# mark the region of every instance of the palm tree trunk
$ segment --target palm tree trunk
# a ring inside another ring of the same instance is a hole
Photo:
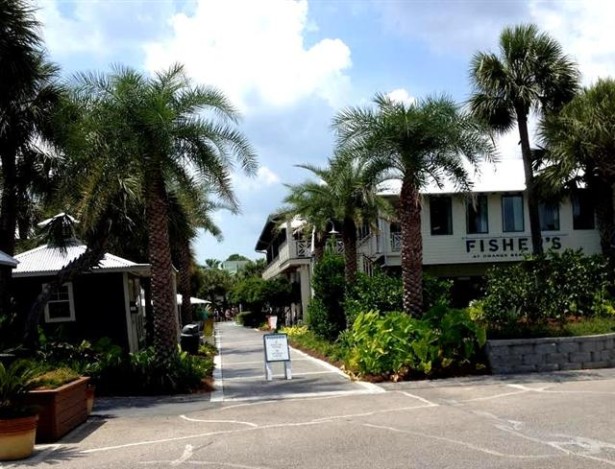
[[[350,217],[343,220],[342,235],[342,240],[344,247],[345,269],[345,273],[346,289],[350,288],[355,283],[357,274],[357,231],[355,222]]]
[[[321,260],[324,254],[325,250],[326,242],[327,238],[325,233],[317,231],[314,236],[315,236],[314,245],[314,253],[315,261],[317,262]]]
[[[401,211],[400,216],[402,244],[401,249],[401,257],[403,292],[403,307],[405,312],[417,317],[421,316],[423,311],[422,272],[422,248],[421,221],[421,204],[419,191],[408,178],[404,178],[401,189],[400,200]]]
[[[524,168],[530,225],[531,238],[532,240],[533,254],[538,255],[543,253],[542,238],[540,226],[539,212],[538,203],[532,166],[532,155],[530,147],[527,120],[527,114],[521,110],[517,110],[517,117]]]
[[[190,324],[194,320],[192,308],[190,300],[191,296],[191,287],[190,274],[192,261],[192,257],[190,251],[189,241],[183,239],[180,244],[178,256],[178,264],[179,274],[178,291],[182,296],[181,315],[182,325]]]
[[[602,253],[607,256],[612,257],[613,248],[611,247],[612,239],[615,234],[615,226],[613,202],[613,190],[611,184],[595,177],[590,177],[589,184],[596,211],[597,226],[599,233]]]
[[[146,207],[148,239],[148,245],[151,268],[152,298],[153,302],[154,347],[159,360],[164,363],[169,363],[177,353],[178,337],[176,302],[173,286],[173,270],[171,256],[168,226],[168,209],[166,199],[166,192],[162,176],[159,171],[151,170],[146,178]]]
[[[17,219],[17,178],[14,152],[7,148],[0,149],[0,154],[2,166],[2,182],[0,186],[2,188],[0,202],[0,250],[11,256],[14,256],[15,246],[15,235]],[[11,280],[11,268],[0,268],[0,304],[1,312],[8,312],[11,296],[11,292],[9,288]]]

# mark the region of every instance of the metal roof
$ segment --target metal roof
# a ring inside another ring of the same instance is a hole
[[[18,260],[10,256],[2,251],[0,251],[0,265],[6,266],[15,267],[19,264]]]
[[[65,250],[55,247],[49,247],[47,244],[14,256],[20,262],[13,272],[13,278],[33,276],[54,275],[70,262],[83,254],[86,250],[86,245],[78,245],[68,246]],[[149,264],[138,264],[114,255],[106,253],[98,266],[92,269],[93,272],[137,272],[149,273]]]

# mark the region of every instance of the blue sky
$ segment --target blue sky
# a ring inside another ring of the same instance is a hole
[[[268,214],[280,207],[286,190],[283,184],[303,181],[309,174],[294,166],[301,163],[324,164],[333,151],[333,137],[329,127],[333,115],[347,105],[365,105],[376,92],[391,93],[401,100],[445,93],[462,103],[469,95],[468,65],[474,51],[495,50],[499,33],[505,25],[533,22],[559,40],[580,66],[586,84],[615,72],[615,33],[612,28],[615,2],[604,0],[567,1],[509,0],[391,0],[215,0],[39,0],[37,4],[51,58],[61,66],[66,77],[77,71],[91,70],[106,71],[112,63],[122,63],[151,73],[178,61],[184,64],[193,81],[222,88],[244,115],[240,127],[254,145],[261,166],[256,177],[250,179],[237,172],[233,180],[243,214],[236,216],[221,211],[213,216],[225,235],[222,244],[204,234],[193,245],[200,264],[207,258],[223,259],[236,252],[255,259],[260,255],[253,250]],[[498,141],[501,158],[518,157],[517,136],[509,135]]]

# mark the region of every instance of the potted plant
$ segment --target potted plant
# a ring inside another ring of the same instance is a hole
[[[87,387],[91,378],[81,377],[79,373],[67,367],[61,367],[35,376],[32,380],[34,387],[27,393],[26,402],[39,409],[39,423],[36,441],[41,443],[46,442],[54,442],[88,419],[87,404]]]
[[[35,410],[25,404],[25,396],[33,385],[31,379],[34,373],[31,364],[25,361],[17,361],[8,366],[0,363],[0,461],[14,460],[26,458],[32,454],[34,447],[38,417]]]

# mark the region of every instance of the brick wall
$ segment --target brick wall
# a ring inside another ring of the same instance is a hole
[[[502,340],[490,340],[487,344],[487,352],[492,374],[502,374],[597,368],[615,367],[615,333],[601,335],[573,337]]]

